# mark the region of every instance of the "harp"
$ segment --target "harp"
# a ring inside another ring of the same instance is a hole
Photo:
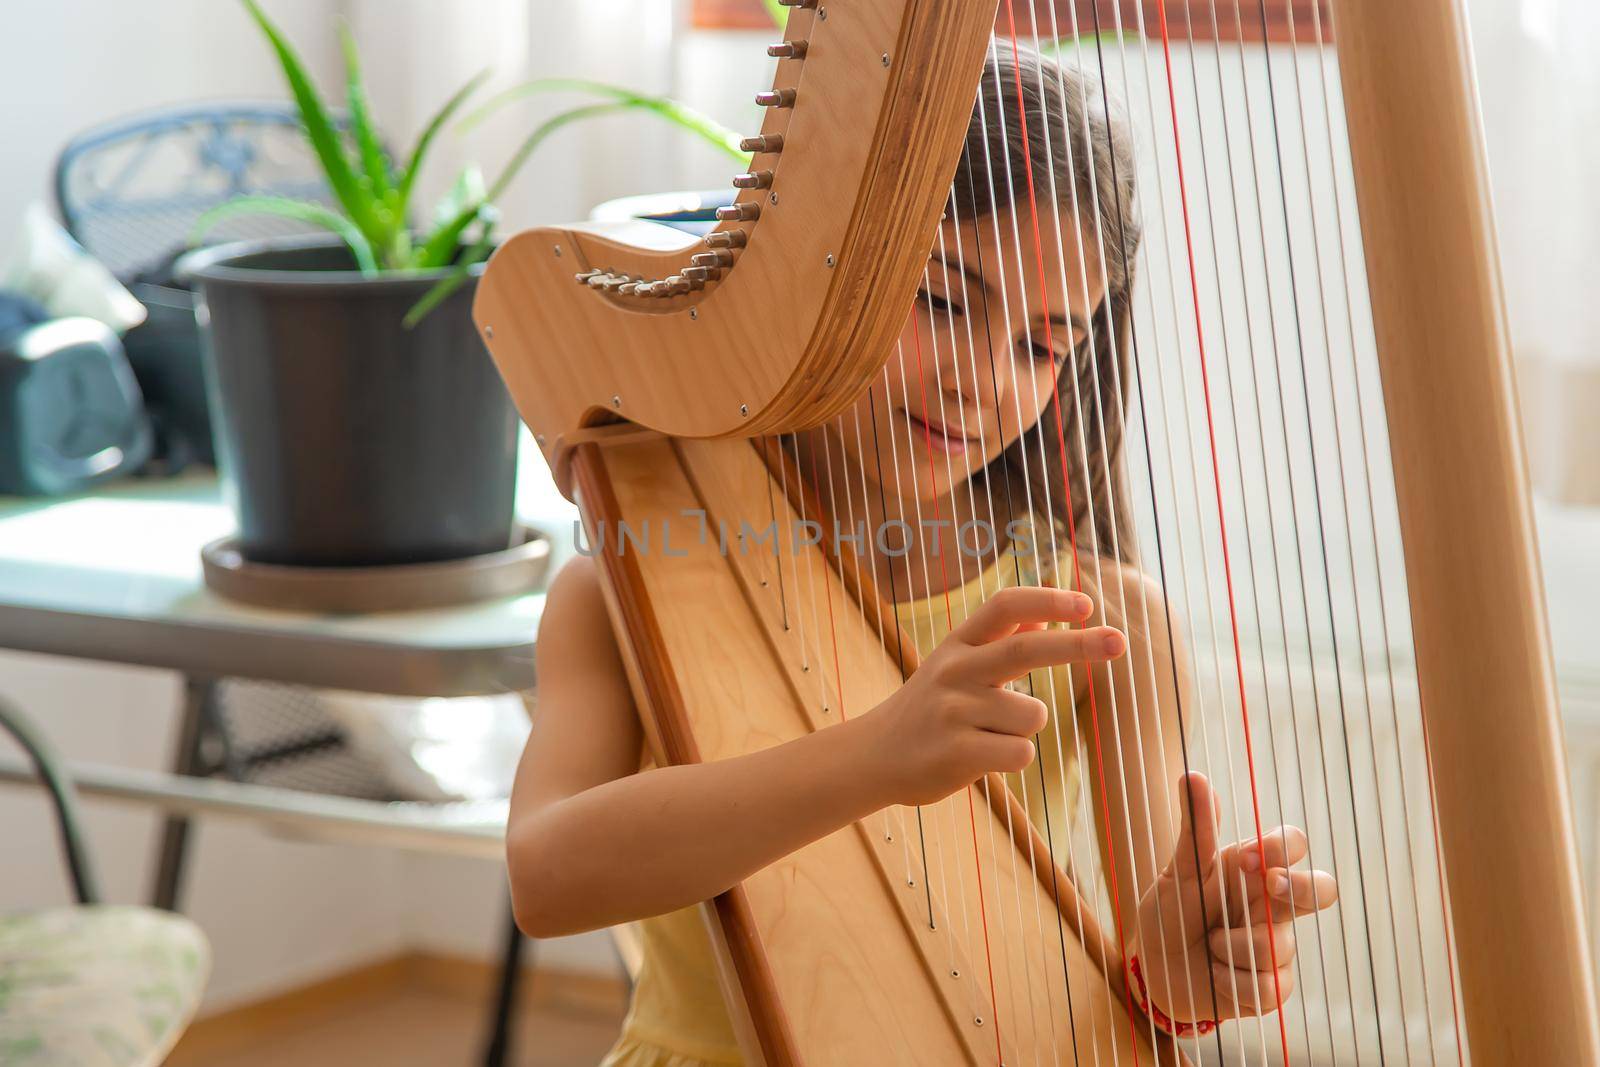
[[[1181,616],[1197,667],[1188,748],[1223,784],[1240,837],[1282,820],[1306,826],[1313,861],[1337,866],[1343,899],[1302,936],[1300,1001],[1222,1028],[1214,1042],[1173,1042],[1134,1008],[1123,975],[1124,918],[1032,822],[1027,799],[992,777],[935,806],[885,811],[803,849],[706,905],[732,1012],[749,1062],[783,1064],[1167,1062],[1589,1064],[1600,1060],[1558,721],[1464,16],[1456,0],[1379,0],[1042,3],[996,0],[783,0],[791,11],[753,160],[716,229],[695,245],[649,247],[579,227],[524,232],[496,252],[476,298],[480,331],[564,490],[581,505],[656,761],[713,760],[773,744],[871,708],[917,667],[877,569],[834,543],[761,533],[842,519],[865,506],[863,486],[816,478],[788,435],[837,422],[884,379],[940,231],[974,104],[1019,40],[1053,39],[1129,111],[1145,235],[1127,367],[1136,376],[1124,460],[1143,524],[1160,529],[1142,564]],[[1022,276],[1035,269],[1044,191],[1012,188]],[[1025,113],[988,115],[1024,140],[1040,131]],[[1075,457],[1059,493],[1095,492]]]

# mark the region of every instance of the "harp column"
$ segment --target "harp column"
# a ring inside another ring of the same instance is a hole
[[[1459,0],[1343,0],[1335,4],[1336,34],[1402,526],[1421,689],[1434,760],[1437,804],[1472,1057],[1476,1063],[1600,1064],[1592,977],[1578,880],[1563,744],[1516,399],[1467,24]]]

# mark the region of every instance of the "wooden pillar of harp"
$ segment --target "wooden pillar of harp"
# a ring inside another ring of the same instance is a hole
[[[1435,771],[1437,805],[1472,1059],[1477,1063],[1600,1064],[1592,977],[1577,873],[1562,736],[1521,436],[1467,27],[1459,0],[1348,0],[1336,5],[1337,39],[1403,533],[1421,693]]]

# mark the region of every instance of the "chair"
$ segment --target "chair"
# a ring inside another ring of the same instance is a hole
[[[0,729],[21,745],[50,796],[77,905],[0,917],[0,990],[4,991],[4,1010],[0,1010],[0,1061],[11,1067],[154,1067],[162,1062],[192,1019],[204,988],[210,965],[209,945],[198,926],[183,917],[151,908],[102,905],[83,840],[73,787],[44,739],[19,711],[0,700]]]
[[[192,461],[215,462],[192,294],[172,277],[175,261],[189,248],[196,222],[209,210],[240,195],[273,195],[333,204],[318,162],[302,133],[297,112],[287,104],[212,103],[168,108],[127,117],[82,133],[70,141],[57,158],[54,182],[58,210],[67,231],[135,294],[147,308],[148,320],[128,334],[124,344],[158,430],[160,465],[173,473]],[[279,216],[251,215],[227,220],[206,235],[207,243],[310,233],[315,227]]]

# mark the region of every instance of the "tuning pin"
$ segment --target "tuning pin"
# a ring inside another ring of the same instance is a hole
[[[760,217],[760,205],[752,201],[744,201],[735,204],[717,208],[715,217],[720,221],[754,221]]]
[[[767,188],[772,185],[774,175],[771,169],[738,175],[732,181],[733,187],[741,189],[758,189]]]
[[[675,295],[689,292],[702,287],[704,283],[697,283],[684,275],[673,275],[666,280],[670,287],[670,292]]]
[[[805,39],[795,41],[788,41],[768,46],[767,52],[770,57],[784,59],[802,59],[806,54],[809,45]]]
[[[631,276],[625,275],[613,275],[603,281],[602,286],[607,292],[615,292],[619,291],[621,286],[628,283],[633,280]]]
[[[575,274],[575,279],[578,284],[587,285],[593,279],[600,276],[606,272],[596,269],[586,271]]]
[[[698,267],[712,267],[717,268],[730,267],[734,262],[734,256],[731,251],[721,250],[697,253],[691,257],[691,264]]]
[[[604,287],[607,283],[615,277],[611,273],[604,271],[597,272],[587,279],[587,283],[591,288],[600,289]]]
[[[745,247],[748,240],[748,233],[742,229],[712,231],[704,236],[703,242],[707,247],[715,249],[732,249]]]
[[[817,0],[778,0],[779,6],[799,8],[812,8],[816,6]]]
[[[784,142],[784,136],[780,134],[766,134],[742,139],[740,143],[740,150],[751,153],[777,153],[783,150]]]
[[[682,272],[683,276],[695,282],[703,283],[718,279],[722,273],[721,268],[697,265],[684,268]]]
[[[617,287],[616,291],[619,295],[630,296],[636,295],[641,284],[639,281],[629,281]]]
[[[796,98],[796,91],[793,87],[756,93],[756,103],[762,107],[793,108]]]
[[[673,289],[672,283],[668,280],[662,280],[651,283],[650,295],[656,297],[664,297],[670,295]]]

